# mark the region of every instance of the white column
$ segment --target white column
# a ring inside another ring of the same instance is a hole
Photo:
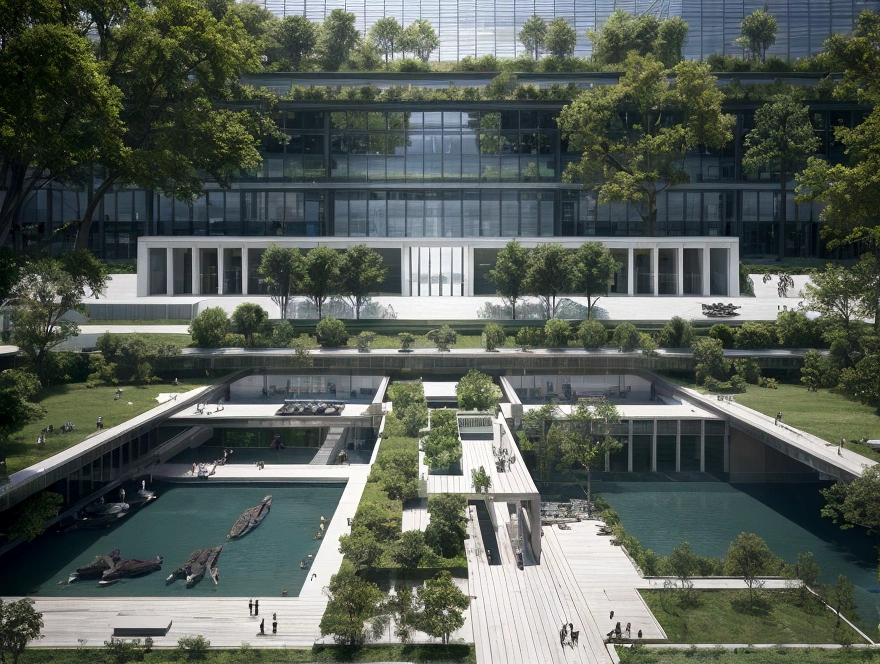
[[[634,256],[634,248],[630,246],[627,250],[628,290],[628,295],[632,297],[635,293],[635,279]]]
[[[174,270],[173,249],[169,246],[166,250],[166,295],[174,295]]]
[[[138,297],[144,297],[149,295],[149,248],[145,240],[142,238],[138,241],[137,250],[137,263],[138,267],[137,274],[137,293]]]
[[[653,281],[653,293],[655,297],[659,295],[659,247],[655,245],[651,250]]]
[[[220,295],[224,294],[224,250],[222,245],[217,245],[217,276],[218,280],[217,289],[217,293]]]
[[[405,245],[400,249],[401,253],[401,294],[404,296],[411,296],[410,277],[411,246]]]
[[[200,263],[200,248],[195,244],[192,248],[192,295],[201,294]]]
[[[241,291],[242,295],[247,295],[248,293],[249,277],[248,279],[249,271],[249,251],[247,245],[243,245],[241,249],[242,253],[242,264]]]
[[[701,278],[702,282],[702,296],[708,296],[711,294],[710,287],[710,250],[707,244],[702,249],[702,274]]]
[[[684,276],[683,271],[684,267],[683,254],[684,249],[683,245],[676,249],[677,259],[677,289],[676,294],[680,296],[684,295]]]
[[[464,264],[463,266],[464,294],[465,297],[474,297],[474,276],[475,272],[474,253],[474,247],[469,245],[465,247],[463,259]]]

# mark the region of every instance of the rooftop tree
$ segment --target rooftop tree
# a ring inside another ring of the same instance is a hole
[[[560,17],[552,20],[548,27],[545,42],[546,49],[553,56],[559,58],[566,58],[571,57],[574,53],[577,41],[577,34],[575,30],[566,19]]]
[[[563,176],[565,181],[582,183],[588,188],[597,190],[600,203],[619,202],[634,205],[642,218],[644,235],[657,235],[658,198],[667,188],[689,182],[689,176],[684,163],[686,151],[702,146],[717,148],[731,140],[734,118],[721,112],[722,95],[708,66],[694,62],[681,62],[669,71],[653,55],[641,56],[630,54],[624,64],[624,73],[617,86],[599,86],[585,91],[561,112],[558,124],[572,151],[581,153],[581,160],[568,166]]]
[[[531,250],[528,257],[528,269],[526,273],[525,286],[527,292],[538,297],[544,304],[546,319],[553,318],[557,312],[557,295],[562,292],[570,292],[572,288],[572,257],[570,252],[564,249],[560,243],[544,243]]]
[[[265,281],[272,300],[280,308],[280,318],[284,320],[288,319],[290,301],[291,297],[302,290],[302,282],[304,278],[304,261],[298,249],[271,244],[262,254],[258,272]]]
[[[367,622],[380,614],[383,594],[376,584],[361,578],[352,565],[344,562],[338,572],[331,577],[331,581],[325,592],[329,601],[320,622],[320,629],[323,636],[332,635],[337,643],[350,646],[360,644],[367,640]]]
[[[415,21],[404,30],[401,42],[401,50],[413,53],[413,54],[424,62],[428,61],[432,52],[439,46],[439,40],[433,27],[427,20],[420,19]]]
[[[324,304],[329,297],[339,292],[340,266],[340,254],[336,251],[325,246],[320,246],[308,251],[305,257],[303,269],[303,292],[312,303],[317,311],[318,319],[322,318]]]
[[[544,19],[536,15],[532,15],[524,24],[518,36],[520,42],[529,52],[536,61],[542,49],[544,48],[548,29]]]
[[[526,293],[525,283],[529,260],[529,251],[521,246],[516,240],[512,240],[498,253],[494,267],[488,273],[488,280],[495,286],[496,292],[502,300],[510,306],[512,319],[516,320],[516,304]]]
[[[301,15],[292,15],[282,18],[275,31],[275,37],[279,44],[281,54],[289,63],[294,70],[300,69],[305,59],[312,55],[317,45],[319,32],[319,26]]]
[[[370,41],[384,56],[386,65],[389,62],[389,56],[393,60],[395,52],[400,51],[400,44],[403,34],[403,29],[395,17],[391,16],[387,16],[376,21],[370,29],[367,36]]]
[[[321,26],[317,49],[320,54],[323,70],[328,71],[338,71],[343,64],[347,61],[360,36],[359,32],[355,27],[356,18],[354,14],[346,12],[342,9],[334,9],[325,19]]]
[[[756,10],[751,14],[745,17],[741,24],[741,37],[736,42],[748,49],[752,58],[759,58],[763,63],[766,59],[766,50],[776,42],[777,20],[766,8]]]
[[[361,309],[373,291],[384,282],[387,273],[382,256],[376,251],[362,244],[348,247],[342,255],[339,269],[341,290],[343,294],[349,298],[356,313],[356,319],[360,318]]]
[[[575,291],[587,298],[587,320],[591,318],[593,307],[598,299],[598,295],[607,294],[609,285],[617,271],[621,266],[613,257],[609,249],[599,242],[586,242],[575,251],[572,261],[574,272]]]
[[[459,410],[489,411],[494,413],[502,397],[501,389],[494,382],[492,377],[475,370],[471,370],[456,384],[456,392]]]

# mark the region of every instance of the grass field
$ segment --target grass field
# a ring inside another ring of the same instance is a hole
[[[749,648],[738,648],[734,650],[724,650],[720,648],[673,650],[642,647],[630,648],[618,647],[617,651],[621,659],[621,664],[700,664],[704,662],[715,664],[841,664],[880,663],[880,651],[848,648],[833,650],[813,648],[791,648],[777,647],[765,649]]]
[[[6,457],[9,474],[23,469],[81,442],[96,431],[97,417],[102,417],[105,429],[117,425],[158,405],[156,398],[160,392],[185,392],[203,383],[182,381],[177,387],[160,383],[145,387],[123,386],[122,399],[114,401],[116,386],[109,386],[87,389],[84,383],[69,384],[47,389],[41,396],[40,403],[46,408],[46,415],[41,419],[31,423],[5,443],[0,443],[0,457]],[[42,429],[52,424],[55,432],[47,436],[45,443],[38,448],[36,441]],[[60,426],[69,420],[77,427],[73,432],[64,434],[60,432]]]
[[[786,591],[765,591],[766,611],[747,611],[740,608],[749,594],[744,590],[724,591],[696,591],[699,602],[694,608],[682,609],[674,599],[668,599],[666,605],[675,615],[666,611],[661,597],[665,591],[641,591],[642,596],[672,643],[748,643],[796,643],[801,644],[838,642],[833,629],[837,617],[824,607],[817,605],[806,609],[793,602]],[[863,643],[863,639],[843,622],[839,633],[853,643]]]
[[[370,645],[353,648],[338,646],[317,646],[311,649],[286,648],[282,649],[253,649],[244,645],[238,650],[209,650],[204,657],[196,660],[205,664],[298,664],[313,662],[444,662],[452,664],[476,664],[474,647],[462,645],[414,645],[392,644],[388,645]],[[83,648],[75,649],[39,649],[31,648],[26,650],[19,660],[20,664],[93,664],[97,662],[113,662],[108,649]],[[146,664],[176,664],[192,660],[176,649],[154,650],[140,659],[133,658],[129,661],[140,661]]]
[[[734,396],[737,402],[771,417],[782,410],[784,423],[803,430],[835,444],[842,438],[846,438],[848,447],[870,458],[880,461],[880,454],[854,442],[859,439],[880,439],[880,417],[873,408],[854,402],[839,394],[826,390],[810,393],[805,387],[788,384],[780,384],[777,390],[749,386],[748,392]]]

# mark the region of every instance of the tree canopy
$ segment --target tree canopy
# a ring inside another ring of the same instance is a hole
[[[405,29],[400,42],[401,50],[412,53],[423,62],[427,62],[431,54],[439,45],[439,40],[433,27],[427,20],[422,19],[418,19]]]
[[[320,34],[317,49],[320,54],[323,70],[328,71],[338,71],[347,60],[360,37],[359,31],[355,28],[356,16],[352,13],[346,12],[342,9],[334,9],[326,17],[320,29]]]
[[[543,18],[533,14],[524,24],[518,35],[519,40],[536,61],[545,45],[548,29],[547,25]]]
[[[516,304],[526,294],[526,276],[529,263],[529,251],[521,246],[516,240],[512,240],[498,253],[494,267],[487,273],[488,280],[495,286],[496,292],[510,307],[512,319],[516,320]]]
[[[681,60],[681,52],[688,29],[687,23],[677,16],[661,20],[648,13],[635,15],[622,10],[616,10],[599,30],[586,32],[593,45],[593,58],[600,62],[613,65],[623,63],[629,53],[633,51],[642,56],[652,54],[668,67],[672,67]]]
[[[587,298],[587,320],[591,318],[593,307],[599,295],[606,294],[610,283],[617,271],[621,266],[613,257],[609,249],[599,242],[585,242],[574,253],[573,259],[574,277],[575,286],[573,290]]]
[[[558,123],[571,151],[581,153],[581,160],[568,165],[563,175],[564,181],[584,183],[585,187],[597,190],[600,202],[624,202],[635,206],[644,222],[643,232],[647,235],[657,235],[657,205],[659,195],[669,187],[686,183],[690,180],[684,161],[685,153],[696,146],[719,147],[731,140],[734,118],[722,112],[721,105],[723,95],[707,65],[694,62],[681,62],[670,71],[676,75],[672,83],[663,64],[652,55],[642,56],[630,52],[624,63],[624,72],[617,86],[599,86],[585,91],[561,112]]]
[[[777,19],[765,9],[757,9],[751,14],[745,17],[741,24],[741,38],[736,41],[746,48],[753,58],[759,58],[763,63],[766,59],[766,50],[776,42]]]
[[[273,302],[279,306],[281,319],[286,320],[289,316],[290,299],[301,287],[301,283],[304,277],[304,261],[298,249],[271,244],[262,254],[258,272],[264,279],[269,293]]]
[[[571,253],[565,249],[558,243],[542,243],[529,252],[528,270],[526,274],[525,287],[529,293],[538,297],[544,305],[546,318],[553,318],[557,311],[557,294],[571,290],[572,284],[572,264]]]
[[[338,572],[331,577],[331,581],[324,593],[330,598],[320,622],[320,629],[323,636],[331,635],[338,643],[351,646],[363,643],[367,638],[366,622],[379,615],[383,594],[377,585],[360,577],[351,564],[343,562]]]
[[[491,377],[476,370],[470,370],[465,376],[461,378],[456,387],[456,392],[458,400],[458,406],[460,410],[490,411],[494,413],[502,397],[501,389],[496,385]]]
[[[401,40],[403,36],[403,29],[395,17],[388,16],[380,19],[373,24],[368,33],[368,38],[384,57],[387,65],[390,57],[393,61],[394,53],[401,50]]]
[[[565,18],[560,17],[552,20],[548,26],[545,41],[545,46],[548,52],[553,56],[557,58],[567,58],[572,56],[577,42],[577,34],[575,30]]]
[[[320,246],[308,251],[305,257],[303,269],[303,292],[315,307],[319,320],[323,315],[323,305],[330,296],[338,292],[340,273],[340,254],[336,251],[325,246]]]
[[[11,656],[12,664],[18,664],[20,658],[29,642],[40,637],[43,626],[42,614],[34,609],[34,600],[26,598],[11,602],[4,602],[0,597],[0,660],[5,661],[6,654]]]
[[[384,281],[387,273],[382,256],[376,251],[362,244],[347,247],[342,255],[339,269],[341,292],[349,298],[355,311],[356,319],[360,318],[361,309],[371,293]]]

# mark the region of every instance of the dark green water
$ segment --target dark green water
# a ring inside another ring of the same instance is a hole
[[[781,484],[737,485],[703,482],[603,482],[593,485],[620,515],[624,528],[647,547],[662,555],[670,555],[673,548],[687,540],[697,554],[723,558],[729,545],[741,532],[752,532],[763,538],[774,553],[794,564],[799,552],[812,551],[821,568],[823,583],[835,583],[839,574],[845,574],[855,585],[860,622],[874,632],[880,616],[880,585],[877,578],[877,553],[874,540],[856,529],[844,531],[818,514],[824,502],[818,490],[826,485]]]
[[[321,541],[312,539],[318,529],[320,515],[330,523],[344,488],[340,485],[273,484],[235,484],[165,485],[156,483],[153,487],[160,496],[153,503],[127,517],[117,526],[109,530],[56,533],[42,536],[29,545],[20,546],[1,559],[0,595],[103,596],[280,596],[282,589],[288,589],[288,596],[297,596],[309,572],[299,568],[299,561],[309,554],[317,554]],[[123,558],[165,558],[162,570],[144,577],[122,580],[113,586],[99,587],[96,581],[83,581],[68,585],[60,585],[74,569],[110,552],[119,547]],[[166,586],[165,578],[195,550],[225,544],[218,563],[220,582],[218,587],[207,577],[195,588],[187,590],[182,579]],[[265,495],[271,493],[273,497],[271,512],[258,528],[239,540],[231,541],[225,537],[238,516],[249,507],[259,504]]]

